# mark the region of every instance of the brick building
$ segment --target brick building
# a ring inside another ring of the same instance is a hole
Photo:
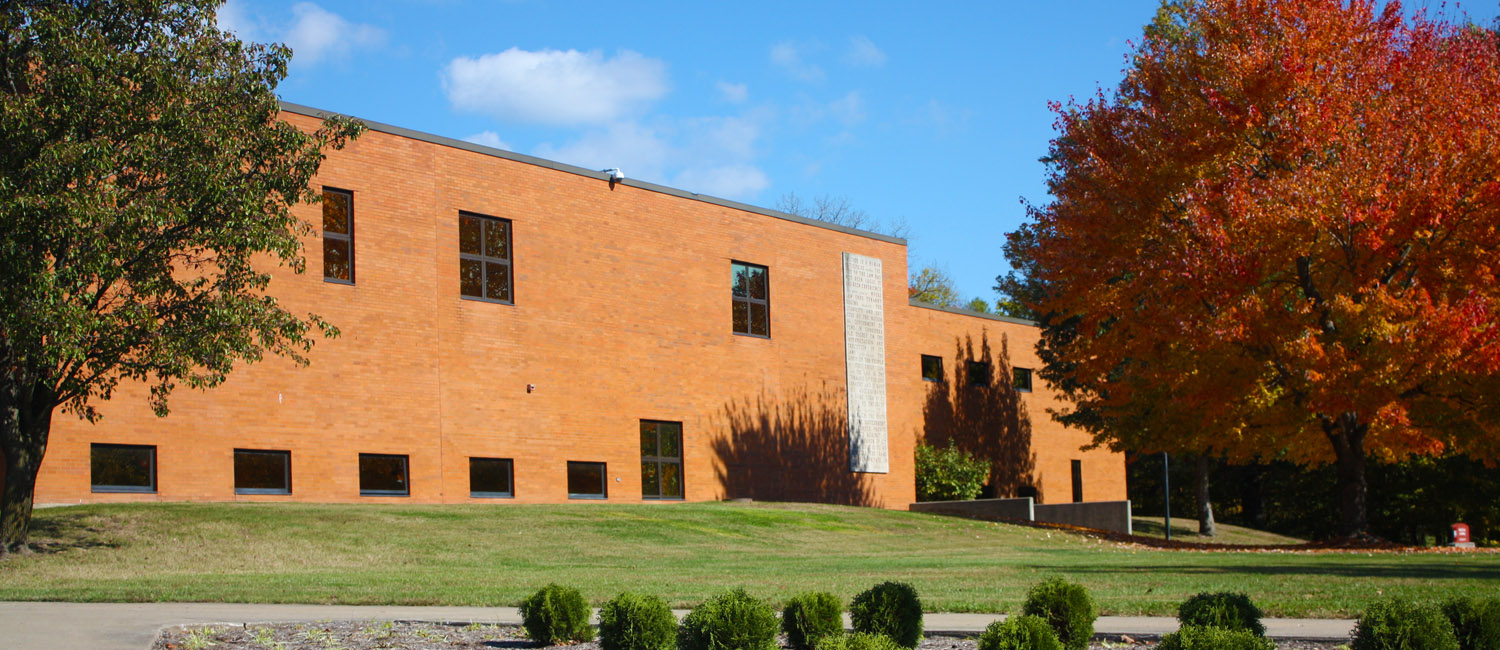
[[[1059,426],[1045,413],[1059,398],[1032,375],[1038,330],[1027,322],[909,303],[905,241],[731,202],[436,136],[373,123],[369,133],[325,161],[315,182],[324,189],[325,203],[296,209],[320,231],[306,241],[307,274],[278,273],[270,291],[294,313],[317,313],[340,328],[341,337],[317,342],[308,368],[275,358],[236,369],[224,385],[208,392],[177,390],[167,418],[152,415],[142,386],[125,386],[101,411],[98,425],[59,413],[35,492],[38,503],[154,500],[535,503],[575,499],[808,500],[902,508],[914,499],[913,448],[919,439],[953,439],[996,460],[995,491],[1002,495],[1038,495],[1043,502],[1125,499],[1124,459],[1105,450],[1079,451],[1088,436]],[[286,104],[283,118],[308,129],[319,123],[317,110]]]

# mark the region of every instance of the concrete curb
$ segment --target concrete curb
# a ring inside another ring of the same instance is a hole
[[[519,610],[512,607],[436,607],[210,603],[122,603],[0,602],[0,625],[6,650],[51,650],[57,648],[81,647],[102,650],[143,650],[150,647],[162,629],[181,625],[242,624],[336,620],[393,620],[456,623],[520,624]],[[1271,638],[1317,641],[1338,641],[1347,639],[1355,621],[1344,619],[1263,619]],[[1157,637],[1177,630],[1176,619],[1164,617],[1103,616],[1096,621],[1096,634],[1111,636]],[[928,634],[975,635],[1004,615],[993,614],[928,613],[923,619]],[[680,618],[688,610],[675,610]]]

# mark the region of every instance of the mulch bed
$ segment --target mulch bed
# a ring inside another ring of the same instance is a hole
[[[527,649],[540,647],[530,641],[520,627],[508,625],[452,624],[400,621],[327,621],[314,623],[299,623],[199,626],[165,629],[152,650],[341,650],[490,649],[504,648]],[[1091,650],[1130,650],[1156,647],[1157,639],[1113,636],[1098,639],[1090,646]],[[977,644],[974,637],[930,636],[922,641],[917,650],[976,650]],[[1345,643],[1279,641],[1278,650],[1334,650]],[[551,650],[599,650],[598,643],[591,643],[563,646],[553,646]]]

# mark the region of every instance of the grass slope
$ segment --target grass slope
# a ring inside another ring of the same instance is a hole
[[[1216,523],[1216,535],[1212,537],[1199,536],[1197,519],[1173,516],[1172,525],[1172,540],[1208,544],[1253,545],[1290,545],[1301,544],[1307,541],[1266,531],[1220,523]],[[1137,535],[1160,538],[1164,537],[1164,518],[1159,516],[1153,517],[1134,516],[1132,520],[1133,532]]]
[[[627,588],[656,594],[683,608],[737,585],[778,603],[803,590],[829,590],[846,600],[879,580],[904,580],[916,585],[928,611],[1015,612],[1030,584],[1058,574],[1092,589],[1105,613],[1170,615],[1185,597],[1201,591],[1245,590],[1272,616],[1350,616],[1383,594],[1427,598],[1492,589],[1500,580],[1500,554],[1214,553],[1152,550],[1112,544],[1072,534],[906,512],[801,504],[694,503],[653,505],[467,506],[248,504],[145,504],[84,506],[37,510],[33,534],[43,552],[0,562],[0,600],[187,601],[512,605],[548,581],[578,586],[596,605]]]

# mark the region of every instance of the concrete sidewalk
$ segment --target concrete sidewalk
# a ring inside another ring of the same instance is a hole
[[[0,602],[0,646],[7,650],[55,650],[67,648],[89,648],[93,650],[146,650],[163,627],[187,624],[295,622],[330,620],[402,620],[463,623],[520,624],[519,611],[511,607],[428,607],[197,603],[104,603]],[[1320,640],[1345,640],[1354,625],[1353,620],[1329,619],[1264,619],[1269,637]],[[1095,624],[1097,634],[1157,636],[1177,630],[1176,619],[1164,617],[1103,616]],[[927,633],[976,634],[1003,615],[929,613],[923,619]]]

